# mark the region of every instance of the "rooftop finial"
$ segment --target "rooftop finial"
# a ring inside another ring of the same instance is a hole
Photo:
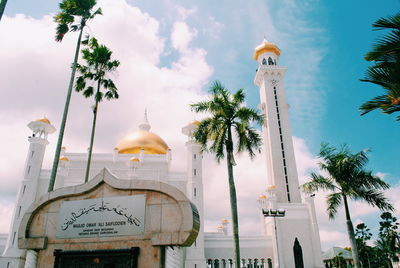
[[[143,121],[140,125],[139,123],[139,129],[142,130],[149,131],[151,127],[148,121],[147,114],[147,108],[145,108],[144,117]]]
[[[148,123],[147,112],[147,108],[145,108],[144,117],[144,122]]]

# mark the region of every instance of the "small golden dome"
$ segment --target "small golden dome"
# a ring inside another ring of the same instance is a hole
[[[200,121],[195,120],[191,122],[190,125],[199,125],[200,123]]]
[[[49,124],[51,124],[51,122],[49,121],[50,120],[45,117],[41,117],[43,118],[40,118],[34,121],[39,122],[41,122]]]
[[[145,130],[138,130],[128,135],[118,142],[119,143],[115,146],[118,150],[118,154],[139,154],[143,148],[145,154],[167,154],[168,146],[161,137],[149,131]]]
[[[140,162],[140,159],[135,157],[132,157],[132,159],[131,157],[129,161],[134,162]]]
[[[264,200],[268,197],[267,196],[263,194],[261,194],[260,196],[259,194],[259,199]]]
[[[218,230],[222,230],[224,227],[222,225],[218,225],[217,228]]]
[[[221,220],[221,223],[224,224],[229,223],[229,220],[225,218]]]
[[[264,39],[264,41],[260,45],[256,47],[254,52],[253,59],[257,61],[259,55],[266,52],[271,52],[277,55],[278,56],[280,56],[280,49],[273,43],[269,42]]]
[[[272,190],[276,189],[276,185],[268,185],[267,188],[267,190]]]
[[[61,156],[59,159],[59,160],[64,161],[69,161],[69,158],[65,156]]]

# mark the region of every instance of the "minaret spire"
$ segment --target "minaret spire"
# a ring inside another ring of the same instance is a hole
[[[39,186],[42,165],[46,147],[49,143],[47,139],[48,134],[54,133],[56,129],[46,117],[43,117],[29,123],[28,126],[32,131],[32,135],[28,137],[29,145],[29,149],[26,161],[25,168],[24,177],[21,183],[13,216],[8,239],[5,250],[3,254],[3,258],[10,258],[9,267],[21,267],[22,258],[19,257],[23,254],[23,250],[19,249],[17,244],[18,240],[18,230],[23,216],[31,204],[35,202],[44,192]],[[4,263],[0,263],[1,266]]]
[[[142,130],[149,131],[151,128],[151,126],[148,121],[147,113],[147,109],[146,107],[144,114],[143,122],[140,124],[139,125],[139,129]]]
[[[277,202],[293,202],[297,203],[301,202],[296,164],[295,159],[287,105],[283,80],[285,74],[286,68],[276,65],[280,54],[280,49],[273,43],[269,42],[264,39],[263,43],[256,48],[253,57],[259,64],[255,79],[255,84],[259,86],[260,92],[261,107],[265,116],[267,124],[264,127],[264,143],[266,148],[267,172],[268,183],[276,186]]]

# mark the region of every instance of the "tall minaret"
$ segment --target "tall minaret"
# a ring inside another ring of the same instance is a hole
[[[48,134],[52,133],[56,130],[47,118],[41,118],[28,124],[28,126],[33,132],[32,136],[27,137],[30,144],[26,161],[24,177],[21,184],[17,197],[17,201],[12,220],[9,235],[3,256],[9,258],[10,258],[6,267],[12,268],[13,267],[21,267],[19,266],[24,256],[24,252],[18,249],[17,242],[18,234],[17,232],[24,214],[27,209],[43,192],[40,192],[38,186],[40,173],[45,152],[46,147],[49,143],[47,139]]]
[[[267,176],[268,184],[276,186],[276,195],[278,203],[282,203],[301,202],[300,192],[291,132],[288,111],[289,106],[286,102],[284,87],[284,77],[286,69],[276,64],[280,55],[280,49],[274,44],[265,40],[256,48],[254,54],[254,58],[259,64],[255,78],[255,84],[260,88],[260,107],[265,115],[266,121],[263,128],[267,167]]]
[[[193,121],[182,129],[183,133],[188,136],[188,141],[186,142],[187,154],[187,196],[196,206],[198,210],[200,219],[200,228],[198,236],[194,244],[190,247],[186,249],[186,256],[185,267],[191,267],[196,268],[204,267],[206,261],[204,251],[204,234],[203,201],[202,167],[202,158],[201,145],[195,142],[192,135],[199,123],[198,121]]]

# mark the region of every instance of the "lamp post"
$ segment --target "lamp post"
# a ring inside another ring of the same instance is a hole
[[[285,215],[285,210],[283,209],[264,209],[263,207],[262,212],[265,218],[266,217],[273,217],[274,222],[275,240],[277,252],[277,267],[279,267],[280,263],[280,259],[279,252],[277,231],[276,222],[276,217],[284,217]]]
[[[276,220],[277,217],[284,217],[286,213],[285,209],[277,208],[276,207],[275,185],[271,185],[267,187],[267,192],[269,196],[264,195],[260,195],[258,201],[261,207],[263,216],[264,218],[268,217],[272,217],[274,222],[275,243],[276,251],[276,258],[275,267],[279,268],[280,266],[280,259],[278,243],[278,236]]]

